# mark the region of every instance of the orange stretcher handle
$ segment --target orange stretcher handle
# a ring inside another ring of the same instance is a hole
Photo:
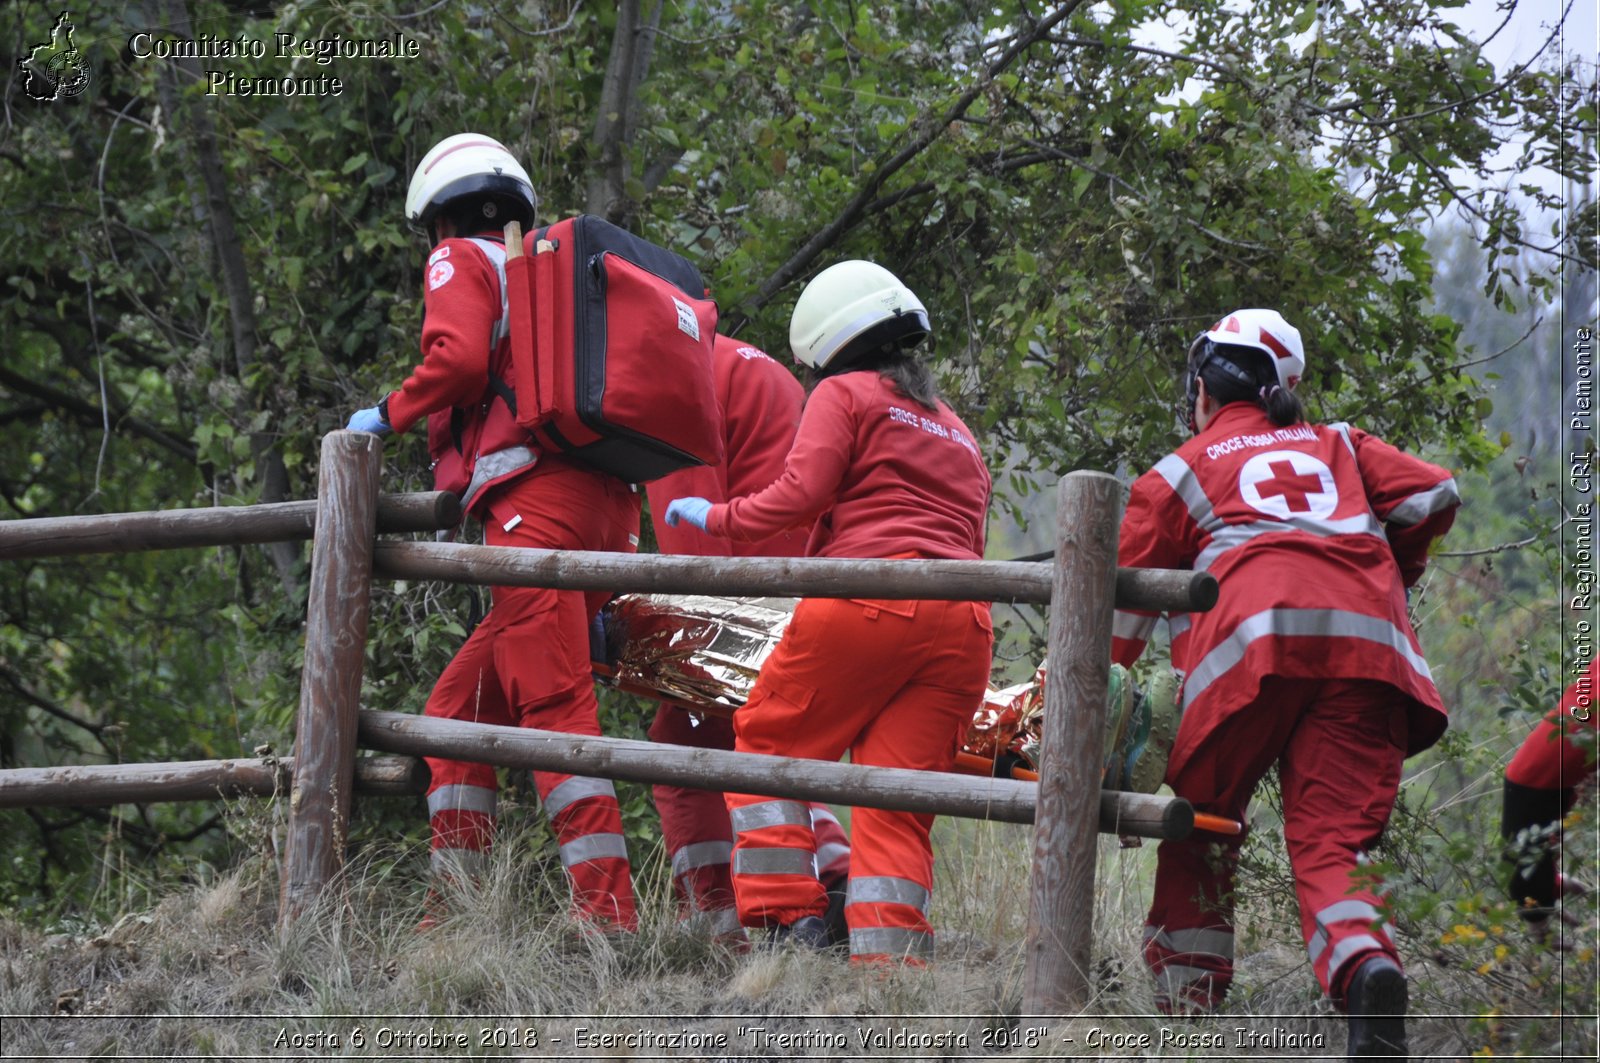
[[[994,764],[992,760],[978,755],[961,751],[957,751],[954,769],[960,773],[985,777],[992,776]]]
[[[1229,835],[1239,835],[1243,833],[1243,823],[1215,815],[1197,812],[1194,815],[1194,829]]]
[[[994,772],[994,763],[991,759],[962,751],[958,751],[954,768],[961,773],[988,777],[992,777]],[[1038,772],[1013,766],[1009,777],[1023,781],[1038,781]]]

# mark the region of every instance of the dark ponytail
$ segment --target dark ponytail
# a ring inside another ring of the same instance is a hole
[[[1305,421],[1305,410],[1302,402],[1296,392],[1275,382],[1265,389],[1264,407],[1270,420],[1277,426],[1286,427]]]
[[[1204,382],[1208,396],[1221,405],[1243,401],[1250,402],[1263,409],[1274,425],[1286,427],[1305,421],[1305,410],[1295,391],[1280,385],[1276,370],[1264,352],[1248,347],[1218,344],[1207,340],[1196,353],[1199,379]]]

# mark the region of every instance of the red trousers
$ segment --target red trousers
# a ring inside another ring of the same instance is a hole
[[[674,892],[685,919],[698,912],[708,915],[713,933],[728,933],[739,929],[731,872],[733,834],[725,798],[722,792],[656,784],[652,791],[662,825],[663,839],[671,865]],[[652,741],[694,748],[732,750],[736,744],[732,719],[713,715],[698,719],[679,706],[661,703],[648,733]],[[826,888],[843,888],[849,866],[849,842],[837,818],[824,804],[812,803],[809,810],[815,840],[817,873]]]
[[[968,602],[806,599],[800,603],[779,644],[764,665],[748,703],[735,715],[736,750],[835,761],[848,751],[854,764],[942,771],[952,768],[961,737],[987,686],[993,637],[988,605]],[[932,956],[933,930],[926,916],[932,888],[931,815],[860,808],[852,812],[850,868],[845,910],[853,959],[925,961]],[[826,911],[826,896],[815,870],[816,844],[811,817],[803,802],[729,793],[726,799],[736,837],[732,869],[739,917],[745,926],[784,924]]]
[[[1175,794],[1192,802],[1195,809],[1242,821],[1256,783],[1276,762],[1282,791],[1284,839],[1293,871],[1304,936],[1315,976],[1334,1002],[1342,1007],[1345,985],[1360,959],[1379,951],[1399,961],[1382,914],[1383,900],[1370,886],[1357,887],[1353,876],[1363,853],[1379,839],[1396,799],[1407,736],[1407,699],[1398,690],[1376,681],[1267,678],[1256,701],[1219,724],[1182,764],[1169,765],[1167,780]],[[1198,833],[1187,840],[1160,843],[1153,901],[1144,932],[1145,960],[1155,975],[1158,1007],[1178,1011],[1215,1008],[1227,992],[1233,974],[1233,887],[1241,838]]]
[[[439,677],[424,709],[427,716],[599,736],[588,640],[589,621],[609,593],[493,586],[491,609]],[[546,456],[532,473],[495,490],[484,519],[487,545],[632,552],[637,542],[639,499],[621,480]],[[636,923],[635,905],[617,798],[611,781],[535,771],[534,784],[553,828],[579,916],[632,928]],[[493,766],[427,757],[432,776],[428,796],[435,872],[472,874],[480,868],[493,838],[496,784]]]

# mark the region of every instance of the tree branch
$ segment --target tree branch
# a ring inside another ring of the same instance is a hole
[[[1025,141],[1031,146],[1060,160],[1081,168],[1123,189],[1131,196],[1147,206],[1151,205],[1150,201],[1136,188],[1127,181],[1108,171],[1096,167],[1084,160],[1072,156],[1048,145],[1038,144],[1032,141]],[[1195,229],[1218,243],[1243,250],[1258,251],[1271,251],[1270,246],[1252,242],[1233,240],[1192,219],[1183,219]]]
[[[72,414],[87,424],[99,427],[103,424],[104,412],[101,407],[44,384],[25,377],[0,364],[0,384],[18,393],[32,396],[55,408]],[[119,411],[116,417],[117,424],[156,443],[192,464],[199,460],[195,449],[159,428]]]
[[[795,254],[761,284],[731,330],[736,333],[755,312],[765,305],[784,287],[803,273],[817,257],[864,217],[866,208],[876,199],[885,182],[923,152],[963,115],[1000,74],[1036,43],[1047,38],[1052,30],[1080,7],[1085,0],[1069,0],[1019,37],[942,115],[921,114],[911,128],[918,130],[907,145],[876,168],[857,192],[832,220],[805,242]]]
[[[1461,558],[1491,555],[1511,550],[1523,549],[1539,541],[1541,537],[1536,535],[1518,541],[1499,544],[1495,546],[1481,549],[1456,551],[1436,551],[1433,556],[1440,557]]]
[[[97,740],[101,738],[107,725],[94,723],[80,717],[51,700],[39,694],[26,685],[18,674],[8,666],[0,663],[0,674],[20,697],[48,714],[80,728],[92,734]]]

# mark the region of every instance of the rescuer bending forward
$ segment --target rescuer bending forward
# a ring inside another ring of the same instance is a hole
[[[1430,544],[1449,528],[1460,499],[1450,474],[1347,424],[1308,425],[1295,389],[1307,364],[1299,332],[1274,310],[1244,309],[1228,315],[1196,339],[1189,352],[1185,388],[1192,439],[1135,481],[1121,527],[1119,565],[1210,571],[1220,583],[1220,599],[1212,611],[1171,618],[1173,664],[1184,676],[1182,715],[1165,782],[1200,811],[1242,821],[1256,783],[1276,763],[1282,790],[1284,829],[1311,967],[1324,990],[1349,1016],[1349,1055],[1404,1057],[1407,990],[1379,894],[1351,874],[1387,824],[1398,790],[1403,759],[1437,742],[1447,723],[1443,707],[1407,616],[1405,592],[1423,573]],[[1143,949],[1163,1011],[1209,1010],[1222,1002],[1233,975],[1233,880],[1241,838],[1162,841]],[[1143,611],[1118,611],[1113,634],[1113,659],[1130,667],[1142,651],[1157,617]]]

